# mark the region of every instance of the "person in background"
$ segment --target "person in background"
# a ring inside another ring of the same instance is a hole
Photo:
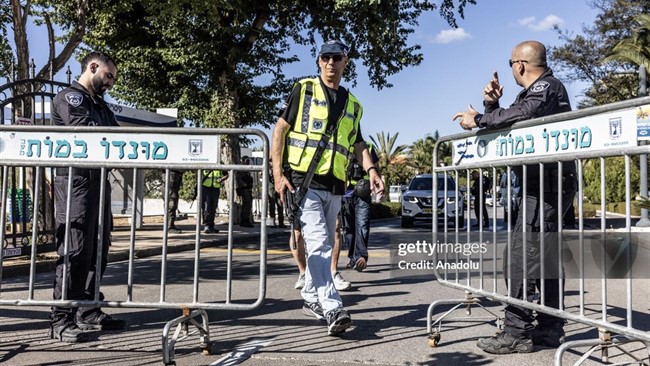
[[[253,201],[252,192],[254,179],[249,171],[241,171],[237,173],[238,183],[237,193],[241,198],[241,207],[240,226],[245,227],[253,227],[252,210]],[[250,159],[246,156],[242,157],[243,165],[250,165]]]
[[[370,216],[371,194],[368,176],[353,155],[348,170],[348,184],[347,189],[343,197],[342,219],[343,227],[343,236],[345,244],[348,248],[348,260],[347,268],[352,268],[358,271],[362,271],[366,268],[368,260],[368,245],[370,226]],[[371,142],[366,142],[374,165],[379,161],[378,157]]]
[[[481,210],[482,212],[483,228],[489,228],[490,224],[486,204],[486,194],[490,187],[488,177],[480,177],[480,174],[478,170],[473,170],[472,173],[473,184],[471,188],[471,193],[474,197],[474,210],[477,221],[477,223],[473,226],[477,228],[481,227]],[[482,191],[481,188],[481,182],[482,184]]]
[[[272,164],[269,169],[269,193],[268,191],[269,199],[269,217],[272,218],[274,228],[275,227],[282,228],[286,228],[284,221],[284,208],[281,203],[279,194],[275,190],[273,175],[272,170]],[[276,211],[277,213],[277,227],[276,224]]]
[[[169,198],[168,210],[167,211],[168,232],[171,233],[178,234],[182,233],[182,230],[176,227],[175,222],[177,217],[179,198],[179,193],[182,182],[183,172],[176,170],[170,170]]]
[[[203,229],[204,233],[217,233],[220,231],[215,228],[215,217],[218,206],[220,193],[220,189],[224,181],[228,179],[228,175],[219,170],[211,170],[204,174],[202,182],[202,198],[203,204],[202,209]]]

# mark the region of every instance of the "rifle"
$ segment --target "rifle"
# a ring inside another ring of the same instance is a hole
[[[313,178],[316,168],[329,141],[330,137],[327,133],[322,135],[321,139],[318,144],[313,158],[304,176],[302,184],[293,191],[285,190],[285,214],[290,223],[291,231],[291,238],[293,242],[292,250],[297,249],[297,244],[294,237],[294,221],[297,217],[297,213],[300,208],[300,204],[306,195],[308,188]],[[332,130],[332,135],[337,132],[338,124]],[[328,133],[330,129],[328,125]]]

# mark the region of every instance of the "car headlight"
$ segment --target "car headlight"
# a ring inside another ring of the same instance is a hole
[[[404,199],[404,201],[412,203],[417,203],[418,201],[416,197],[412,196],[405,196]]]
[[[456,200],[456,198],[454,197],[448,197],[447,199],[447,203],[450,204],[454,203]]]

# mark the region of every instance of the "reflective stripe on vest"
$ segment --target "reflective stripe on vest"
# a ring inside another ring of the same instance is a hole
[[[286,139],[287,151],[287,160],[292,170],[299,172],[306,172],[320,140],[322,135],[326,132],[329,113],[326,92],[317,77],[313,79],[304,79],[298,82],[301,86],[301,93],[297,116],[299,120],[288,134]],[[362,114],[362,107],[358,99],[348,92],[348,100],[343,114],[339,120],[336,138],[331,137],[314,173],[318,175],[325,175],[331,170],[336,178],[342,181],[346,181],[346,172],[349,161],[348,155],[352,145],[356,139],[359,124]]]

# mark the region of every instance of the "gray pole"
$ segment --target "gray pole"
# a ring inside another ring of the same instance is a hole
[[[640,157],[640,196],[644,197],[648,196],[647,161],[647,155],[643,153]],[[647,78],[645,65],[641,65],[639,69],[639,97],[643,97],[647,96]],[[642,207],[641,212],[641,217],[635,226],[640,227],[650,227],[650,221],[648,217],[648,210]],[[645,145],[647,141],[639,141],[639,145]]]

